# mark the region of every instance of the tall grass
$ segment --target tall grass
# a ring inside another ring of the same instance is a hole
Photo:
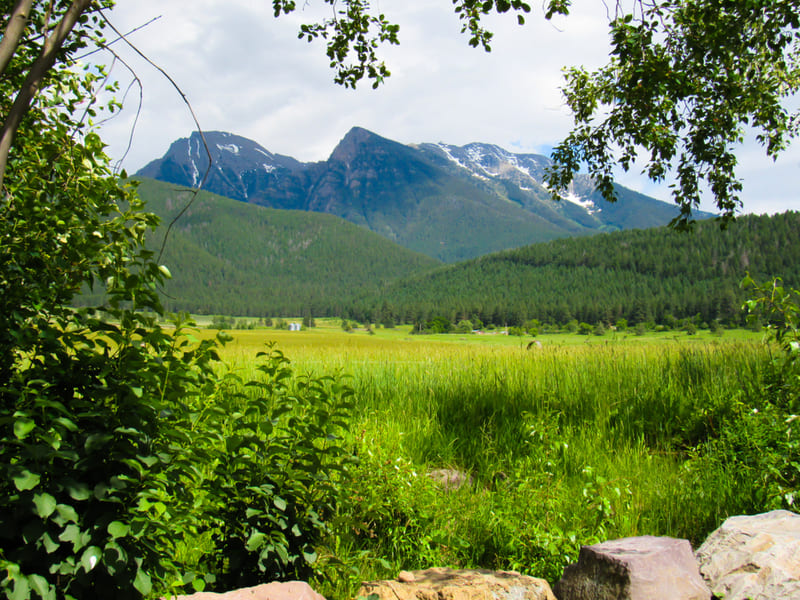
[[[457,344],[415,340],[358,338],[328,334],[293,338],[287,352],[299,372],[348,372],[357,402],[350,429],[350,444],[361,461],[345,484],[347,492],[321,556],[327,578],[320,585],[332,597],[351,597],[360,579],[396,574],[396,570],[441,565],[515,569],[555,581],[567,562],[575,560],[580,545],[618,537],[647,534],[683,537],[697,544],[728,515],[757,509],[758,482],[748,481],[729,463],[703,460],[697,449],[758,400],[769,355],[761,345],[749,343],[621,343],[548,346],[527,350],[521,345]],[[447,492],[425,474],[439,468],[457,469],[470,476],[472,484]],[[248,370],[248,340],[228,349],[228,360],[237,368]]]

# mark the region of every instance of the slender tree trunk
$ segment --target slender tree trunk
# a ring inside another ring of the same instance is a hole
[[[31,67],[0,130],[0,189],[1,189],[10,151],[14,136],[23,118],[27,112],[46,74],[53,66],[60,50],[66,38],[73,29],[81,15],[90,7],[92,0],[74,0],[52,33],[46,40],[41,53]]]
[[[11,14],[0,42],[0,76],[1,78],[15,52],[27,24],[33,2],[33,0],[18,0]]]

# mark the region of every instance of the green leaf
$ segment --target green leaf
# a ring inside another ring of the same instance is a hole
[[[30,419],[24,418],[19,418],[14,421],[14,433],[16,437],[20,440],[26,438],[35,427],[36,425],[34,421]]]
[[[93,452],[105,446],[109,441],[113,439],[113,435],[108,433],[96,433],[87,437],[84,445],[86,452]]]
[[[45,549],[48,554],[52,553],[58,549],[61,546],[50,537],[49,533],[45,532],[40,538],[41,542]]]
[[[103,559],[104,565],[109,574],[114,575],[118,568],[123,569],[124,570],[127,565],[127,553],[120,545],[113,541],[106,543],[104,550]]]
[[[56,600],[56,591],[55,587],[51,587],[47,580],[42,575],[34,574],[27,577],[31,589],[37,593],[43,600]]]
[[[48,518],[56,509],[57,501],[52,495],[45,493],[41,494],[34,494],[33,499],[36,509],[36,514],[40,517],[44,519]]]
[[[70,432],[74,432],[78,430],[78,426],[71,420],[64,417],[59,417],[55,419],[54,418],[54,422],[61,425]]]
[[[30,586],[28,578],[17,574],[13,579],[14,583],[13,590],[8,597],[9,600],[30,600]]]
[[[18,491],[24,491],[33,489],[40,483],[40,475],[26,470],[20,475],[12,477],[14,484]]]
[[[144,596],[148,596],[152,589],[152,585],[151,578],[146,572],[139,568],[134,579],[133,585],[137,591]]]
[[[62,526],[68,522],[77,523],[78,519],[78,515],[74,508],[68,505],[63,504],[59,504],[55,507],[58,513],[58,517],[53,519],[58,525]]]
[[[275,545],[275,551],[278,555],[280,560],[283,565],[287,565],[289,562],[289,556],[288,551],[286,546],[282,544]]]
[[[282,498],[278,496],[277,496],[273,499],[273,503],[276,508],[281,511],[285,511],[287,507],[287,502]]]
[[[90,497],[91,493],[88,487],[85,483],[78,483],[74,484],[68,485],[66,487],[69,494],[71,498],[77,501],[81,501],[86,500]]]
[[[247,541],[246,546],[247,550],[252,552],[261,547],[266,539],[266,535],[263,533],[258,531],[254,531],[250,536]]]
[[[89,546],[83,553],[80,560],[82,566],[87,573],[93,569],[102,558],[102,552],[100,548],[96,546]]]
[[[119,521],[113,521],[108,525],[107,530],[110,536],[114,539],[128,535],[131,527],[127,524],[123,523]]]
[[[71,524],[67,525],[59,536],[59,540],[63,542],[69,542],[76,543],[80,536],[81,531],[77,524]]]

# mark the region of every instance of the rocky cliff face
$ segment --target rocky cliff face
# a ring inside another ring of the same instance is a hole
[[[572,190],[556,203],[541,182],[550,159],[536,154],[514,154],[494,145],[475,143],[460,147],[444,144],[403,145],[357,127],[347,133],[325,162],[309,163],[272,153],[253,141],[225,132],[207,132],[204,141],[197,133],[173,143],[165,156],[148,164],[138,174],[181,185],[196,186],[205,178],[204,189],[238,200],[269,207],[329,213],[357,223],[407,247],[446,261],[464,260],[489,252],[557,238],[619,229],[661,226],[677,215],[676,207],[619,187],[619,202],[610,205],[600,199],[587,176],[578,176]],[[206,176],[209,161],[206,144],[211,155],[211,168]]]

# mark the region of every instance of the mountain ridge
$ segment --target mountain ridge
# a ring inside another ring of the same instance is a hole
[[[371,230],[407,248],[450,263],[501,250],[558,238],[588,235],[599,232],[664,225],[678,215],[678,207],[617,186],[618,203],[603,202],[587,175],[577,175],[573,186],[561,202],[554,202],[542,179],[550,159],[539,154],[515,154],[495,145],[476,142],[459,147],[442,143],[401,144],[360,127],[352,127],[325,161],[306,163],[270,151],[254,141],[226,132],[206,132],[204,136],[212,161],[203,189],[237,200],[268,207],[334,214]],[[174,141],[165,155],[142,168],[137,175],[191,187],[201,181],[208,164],[200,134]],[[701,212],[699,218],[713,216]]]

